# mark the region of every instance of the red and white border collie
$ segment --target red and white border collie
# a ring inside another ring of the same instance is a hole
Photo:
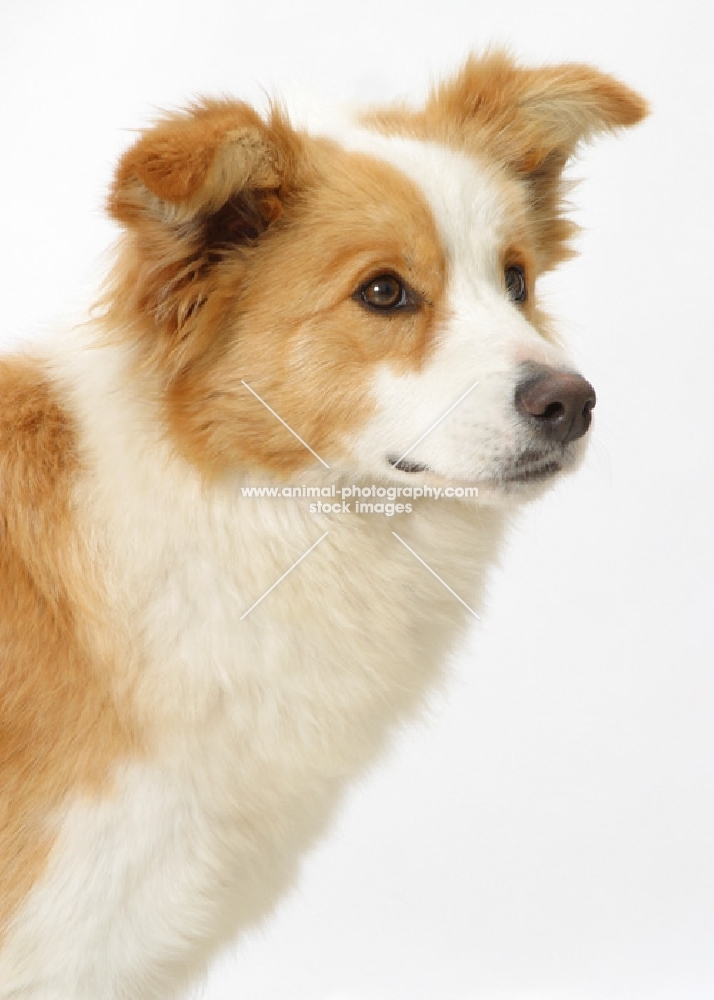
[[[213,951],[268,912],[294,879],[302,853],[326,826],[344,785],[376,756],[396,722],[416,710],[478,604],[511,507],[574,466],[582,453],[595,395],[558,346],[536,299],[536,278],[566,257],[573,225],[564,218],[562,170],[581,140],[640,121],[647,109],[637,93],[583,64],[524,69],[502,53],[471,59],[419,108],[393,104],[306,125],[274,106],[264,118],[240,101],[204,100],[145,131],[119,164],[107,207],[124,230],[105,295],[87,325],[30,352],[0,358],[0,997],[4,1000],[144,1000],[174,996],[202,971]],[[313,486],[478,487],[479,499],[423,497],[392,517],[309,510],[309,504],[248,497],[245,486],[287,483]]]

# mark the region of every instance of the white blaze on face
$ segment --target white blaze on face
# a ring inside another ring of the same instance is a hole
[[[493,480],[528,444],[528,434],[514,406],[514,389],[523,374],[523,361],[568,369],[568,360],[557,348],[546,342],[507,295],[502,268],[504,253],[526,211],[526,193],[515,180],[503,178],[495,167],[437,143],[375,134],[361,129],[340,129],[331,133],[347,149],[367,153],[391,163],[419,187],[432,212],[442,243],[448,271],[445,306],[434,346],[421,372],[401,373],[388,364],[378,368],[371,389],[377,411],[368,426],[362,428],[350,445],[361,469],[379,474],[389,470],[387,456],[399,458],[406,452],[409,461],[427,466],[432,473],[457,480]],[[463,395],[462,399],[444,419],[440,419]]]

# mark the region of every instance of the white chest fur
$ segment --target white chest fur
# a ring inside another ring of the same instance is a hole
[[[321,831],[346,781],[373,759],[396,720],[415,710],[470,616],[463,606],[391,533],[395,531],[470,607],[478,607],[484,574],[499,543],[503,514],[447,500],[417,502],[409,515],[311,515],[308,501],[244,497],[237,481],[208,489],[147,430],[139,409],[103,384],[111,365],[91,366],[97,380],[84,378],[76,402],[92,473],[80,489],[87,530],[106,576],[114,620],[133,640],[135,706],[149,738],[147,759],[120,764],[113,796],[101,801],[75,801],[57,819],[59,835],[48,872],[27,901],[0,961],[0,980],[34,997],[161,997],[196,973],[216,946],[265,913],[294,876],[300,854]],[[256,607],[241,617],[326,532],[330,532]],[[45,966],[25,963],[30,954],[42,955]],[[102,393],[104,406],[93,406],[93,393]],[[52,951],[34,945],[52,939]]]

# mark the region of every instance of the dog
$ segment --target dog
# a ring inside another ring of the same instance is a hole
[[[275,102],[263,114],[239,101],[204,99],[145,130],[120,161],[107,206],[122,232],[106,287],[86,323],[0,360],[0,993],[2,1000],[146,1000],[176,996],[203,972],[215,951],[266,915],[297,877],[300,857],[325,829],[346,784],[376,758],[396,726],[418,711],[482,602],[485,581],[513,511],[579,464],[585,447],[596,392],[569,362],[536,298],[536,278],[569,256],[574,227],[565,215],[563,170],[581,142],[642,120],[645,100],[615,79],[583,64],[524,68],[502,51],[471,58],[419,106],[395,104],[300,119]]]

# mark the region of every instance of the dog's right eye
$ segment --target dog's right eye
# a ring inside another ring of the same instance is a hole
[[[372,278],[358,289],[355,297],[369,308],[381,311],[393,311],[413,304],[412,300],[406,286],[399,278],[392,274],[383,274]]]

